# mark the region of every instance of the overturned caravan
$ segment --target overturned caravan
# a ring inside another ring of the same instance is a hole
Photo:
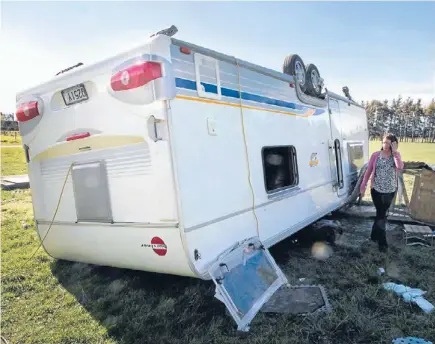
[[[38,234],[48,254],[58,259],[215,280],[218,298],[226,303],[241,329],[245,328],[260,306],[286,279],[268,252],[268,248],[349,202],[361,169],[368,159],[368,129],[365,109],[352,100],[327,91],[319,93],[323,83],[312,67],[309,79],[302,61],[296,54],[287,59],[282,73],[170,37],[164,30],[142,45],[92,65],[79,65],[17,95],[17,117],[26,157]],[[258,280],[259,289],[247,299],[236,302],[231,286],[242,282],[245,273]]]

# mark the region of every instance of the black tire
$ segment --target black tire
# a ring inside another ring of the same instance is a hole
[[[313,79],[313,74],[317,74],[317,81],[321,80],[320,79],[320,74],[317,68],[314,64],[309,64],[306,69],[306,88],[307,86],[306,92],[311,95],[317,97],[321,96],[322,90],[322,85],[316,84],[316,83]]]
[[[284,62],[283,67],[283,73],[286,74],[291,75],[295,77],[295,81],[299,84],[301,90],[305,93],[307,88],[307,86],[306,69],[302,59],[296,54],[292,55],[287,56]],[[298,80],[296,74],[296,66],[297,64],[301,66],[303,70],[303,78],[302,80]]]

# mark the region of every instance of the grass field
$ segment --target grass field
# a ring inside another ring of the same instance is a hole
[[[430,165],[435,165],[435,143],[420,143],[404,142],[400,142],[399,145],[399,150],[404,161],[420,161],[425,162]],[[370,141],[369,147],[370,153],[381,149],[381,141]]]
[[[13,132],[9,132],[7,135],[2,133],[1,136],[1,145],[21,145],[22,143],[21,136],[17,133]]]
[[[427,290],[426,299],[435,304],[435,251],[422,247],[404,247],[400,242],[400,229],[394,225],[389,233],[390,250],[387,255],[379,253],[376,247],[365,241],[372,222],[360,219],[341,219],[346,232],[338,240],[332,256],[325,261],[314,260],[310,254],[310,245],[296,246],[287,240],[272,248],[271,252],[291,283],[296,285],[302,276],[307,284],[322,284],[327,291],[333,308],[333,313],[309,317],[258,314],[251,325],[251,330],[247,337],[236,335],[232,318],[226,314],[224,306],[214,298],[213,283],[192,279],[54,260],[41,249],[24,267],[19,268],[40,244],[34,227],[30,190],[2,191],[2,285],[1,332],[10,344],[125,343],[299,343],[343,344],[354,343],[391,343],[392,339],[401,336],[415,336],[435,341],[435,314],[425,314],[419,308],[401,301],[395,294],[383,290],[381,282],[391,281]],[[429,160],[420,158],[421,154],[432,155],[435,145],[416,144],[416,149],[406,143],[399,146],[404,160]],[[2,148],[2,175],[4,158],[11,159],[8,167],[9,171],[23,171],[24,164],[15,148]],[[380,279],[376,274],[377,267],[384,267],[388,274]]]
[[[398,230],[392,230],[389,240],[392,247],[388,255],[381,255],[374,246],[365,242],[371,223],[362,220],[342,219],[346,232],[338,241],[332,257],[325,261],[318,261],[310,257],[309,246],[299,247],[286,240],[272,249],[272,253],[292,284],[297,284],[300,277],[308,278],[304,283],[322,284],[328,292],[333,309],[331,314],[322,314],[315,318],[283,315],[267,315],[260,313],[253,321],[250,334],[245,338],[236,335],[232,320],[226,313],[223,305],[213,298],[214,289],[212,283],[199,280],[53,260],[41,249],[23,268],[18,268],[38,246],[38,238],[34,229],[29,191],[9,191],[2,194],[2,335],[12,343],[166,343],[390,343],[393,338],[400,336],[415,336],[433,340],[435,336],[435,314],[424,314],[419,308],[405,303],[389,292],[384,291],[380,283],[384,281],[394,281],[429,291],[425,298],[435,303],[435,274],[431,273],[435,262],[435,252],[427,248],[415,247],[401,248]],[[389,276],[379,280],[376,275],[377,267],[385,267]],[[30,225],[30,229],[24,229],[22,221]]]
[[[18,175],[27,173],[27,169],[24,151],[22,147],[1,147],[1,175]]]

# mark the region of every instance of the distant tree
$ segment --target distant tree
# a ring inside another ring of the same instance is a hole
[[[387,131],[394,133],[396,136],[401,137],[403,132],[403,118],[404,114],[402,110],[403,103],[402,102],[402,98],[399,94],[399,96],[397,99],[393,99],[390,111],[390,123],[389,130]]]
[[[381,138],[383,134],[387,131],[389,124],[390,110],[388,106],[388,101],[386,100],[383,102],[376,100],[372,100],[366,104],[366,110],[368,118],[369,134],[371,139],[377,138]]]
[[[360,103],[365,107],[367,113],[370,139],[381,138],[387,131],[399,136],[401,141],[424,142],[435,142],[435,99],[428,106],[424,107],[420,98],[416,100],[409,97],[405,100],[399,95],[396,99],[395,97],[390,104],[386,100],[382,101],[378,100],[364,101]]]
[[[425,142],[435,142],[435,99],[432,99],[432,100],[429,104],[425,109],[424,111],[426,119],[425,127],[425,131],[426,135],[425,138]]]

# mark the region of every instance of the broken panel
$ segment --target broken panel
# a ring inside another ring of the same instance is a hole
[[[236,245],[236,246],[221,255],[217,262],[212,266],[209,272],[216,286],[216,298],[223,302],[238,325],[238,330],[245,331],[249,330],[249,324],[264,304],[282,285],[287,283],[287,279],[281,271],[268,251],[257,238],[252,238]]]
[[[332,308],[330,304],[325,290],[323,286],[313,285],[303,285],[291,286],[285,285],[278,290],[262,308],[262,312],[271,313],[282,313],[306,315],[316,314],[322,312],[331,312]]]

